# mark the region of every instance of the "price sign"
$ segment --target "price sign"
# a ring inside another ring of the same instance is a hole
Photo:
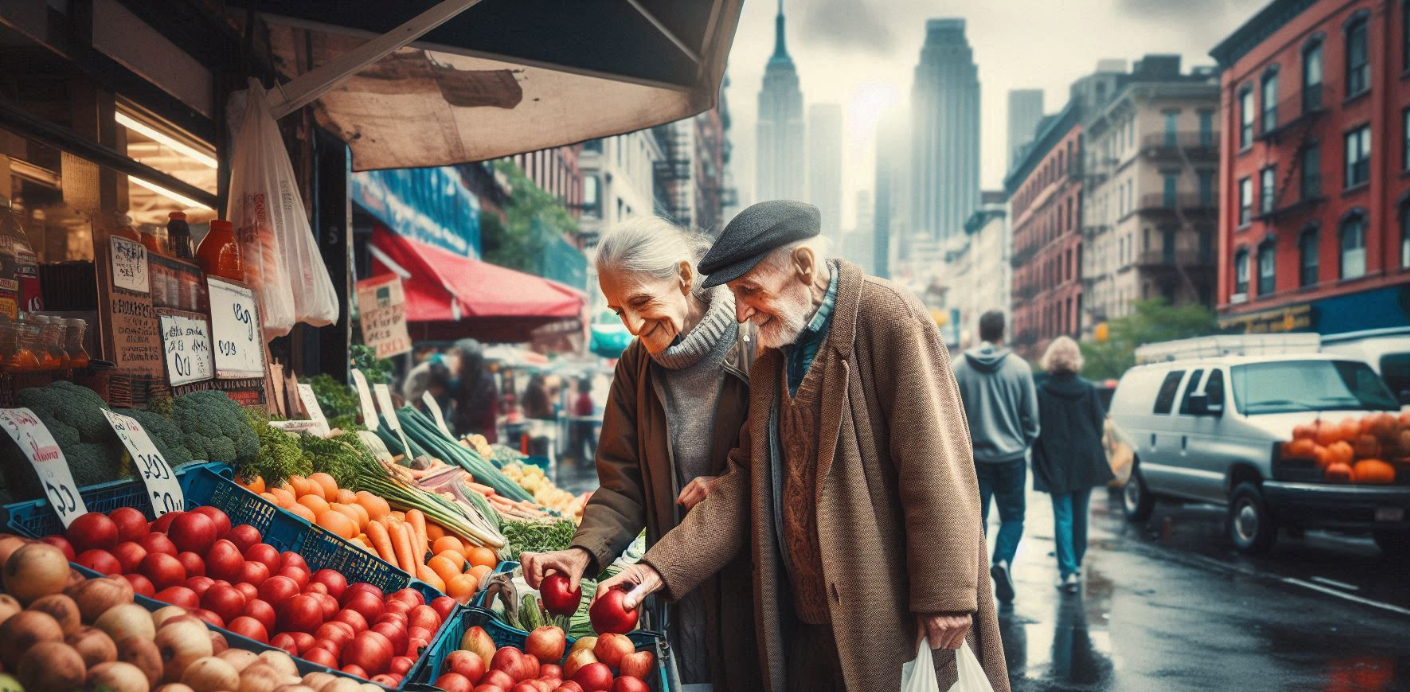
[[[265,374],[262,324],[258,310],[258,299],[253,289],[213,277],[208,277],[209,299],[211,309],[214,362],[217,375],[223,379],[263,378]]]
[[[111,237],[112,247],[111,259],[113,280],[115,286],[142,294],[146,294],[150,292],[149,265],[146,247],[139,242],[119,237]]]
[[[358,393],[363,423],[368,429],[375,431],[380,427],[372,396],[366,377],[360,369],[354,368],[352,374],[355,386]]]
[[[159,316],[162,344],[169,383],[173,386],[177,386],[209,380],[214,377],[214,369],[209,331],[205,320],[181,315],[163,315]]]
[[[375,384],[374,391],[377,403],[392,430],[396,431],[409,457],[410,454],[410,446],[398,419],[395,407],[392,401],[389,388],[386,384]]]
[[[184,510],[185,504],[183,491],[172,470],[139,422],[132,418],[104,409],[103,413],[134,461],[134,465],[147,489],[156,517],[171,512]]]
[[[447,426],[441,407],[434,397],[429,392],[423,392],[422,400],[426,407],[432,414],[435,421],[438,427],[454,440],[454,435]]]
[[[364,343],[375,350],[377,359],[411,351],[411,340],[408,333],[406,314],[405,297],[400,276],[390,275],[361,280],[356,283],[360,322]]]
[[[87,513],[87,509],[75,483],[63,453],[46,427],[28,408],[0,409],[0,424],[19,447],[34,467],[48,499],[65,528],[77,517]]]
[[[310,420],[316,424],[316,433],[321,437],[326,437],[332,433],[311,385],[307,384],[298,384],[297,388],[300,401]]]

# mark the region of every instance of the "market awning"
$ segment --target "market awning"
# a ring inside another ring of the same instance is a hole
[[[338,83],[315,103],[319,122],[349,142],[355,170],[435,166],[490,159],[642,129],[692,116],[715,105],[743,0],[482,0],[403,47]],[[271,48],[286,74],[303,74],[400,25],[437,4],[438,0],[258,0],[232,0],[231,5],[254,6],[269,26]]]
[[[373,275],[396,274],[402,277],[407,304],[407,319],[414,338],[452,338],[471,336],[487,342],[511,342],[528,341],[532,330],[551,323],[580,320],[587,296],[566,286],[542,278],[451,253],[436,247],[400,236],[381,226],[374,226],[370,247],[373,263]],[[433,326],[418,327],[416,323],[437,323]]]

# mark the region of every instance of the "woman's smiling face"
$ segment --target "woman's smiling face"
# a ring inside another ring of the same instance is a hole
[[[599,284],[609,306],[622,320],[628,331],[640,340],[649,353],[658,354],[670,347],[677,337],[684,334],[690,311],[690,299],[691,271],[689,265],[682,262],[679,275],[663,280],[643,272],[613,271],[599,274]]]

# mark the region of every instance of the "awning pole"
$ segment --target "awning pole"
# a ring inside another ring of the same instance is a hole
[[[630,5],[689,58],[698,65],[702,62],[701,56],[661,22],[655,15],[643,6],[639,0],[627,0]]]
[[[379,36],[296,78],[269,93],[271,114],[276,120],[298,110],[334,88],[343,81],[394,51],[405,46],[482,0],[443,0],[434,6],[384,35]]]

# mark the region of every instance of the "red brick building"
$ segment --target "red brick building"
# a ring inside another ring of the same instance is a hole
[[[1012,222],[1013,312],[1011,320],[1011,341],[1018,352],[1031,360],[1039,356],[1050,341],[1059,335],[1078,335],[1082,308],[1081,235],[1080,231],[1082,178],[1081,128],[1077,101],[1072,102],[1060,113],[1041,123],[1035,140],[1005,180]]]
[[[1222,327],[1232,332],[1315,331],[1326,334],[1374,328],[1410,326],[1410,142],[1410,85],[1404,80],[1410,65],[1407,5],[1403,0],[1275,0],[1210,52],[1221,65],[1221,142],[1218,303]]]

